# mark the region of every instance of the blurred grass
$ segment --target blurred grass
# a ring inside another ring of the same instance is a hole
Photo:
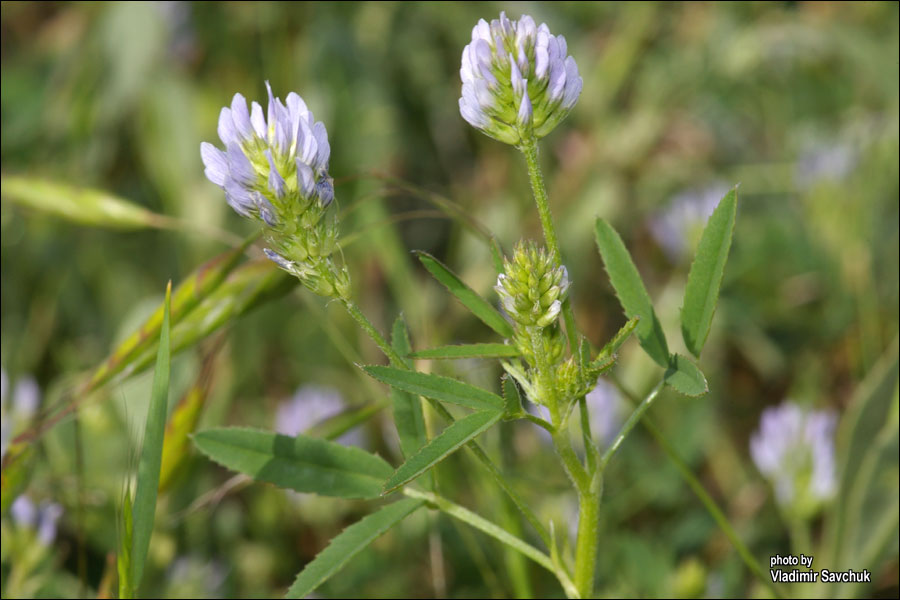
[[[669,255],[653,237],[651,222],[678,193],[739,182],[742,199],[718,312],[701,363],[712,393],[697,401],[666,394],[651,411],[660,426],[724,509],[755,554],[763,559],[788,547],[787,533],[746,448],[762,409],[789,396],[803,403],[842,410],[898,331],[898,9],[896,3],[395,3],[159,3],[4,3],[0,9],[0,153],[3,175],[38,176],[107,191],[152,211],[243,236],[251,231],[204,178],[198,143],[214,140],[218,110],[237,92],[258,99],[268,78],[279,96],[295,89],[328,128],[344,233],[362,232],[346,252],[359,302],[383,332],[404,311],[415,348],[490,340],[490,332],[438,286],[407,252],[413,248],[431,252],[487,297],[495,276],[488,247],[477,235],[449,219],[421,218],[366,230],[368,225],[432,206],[408,189],[369,175],[375,169],[451,198],[509,249],[520,237],[540,237],[523,163],[516,153],[470,129],[457,114],[459,56],[477,18],[529,13],[566,37],[585,80],[584,93],[569,119],[542,143],[542,156],[580,327],[598,347],[625,322],[593,245],[592,220],[601,215],[621,233],[653,298],[673,351],[683,352],[676,322],[691,257]],[[149,231],[119,233],[81,227],[3,202],[0,214],[2,365],[12,379],[33,372],[51,404],[71,389],[73,375],[95,366],[156,306],[163,282],[182,279],[225,246],[199,232]],[[162,500],[171,519],[158,523],[148,563],[147,593],[232,596],[278,596],[329,538],[370,510],[361,503],[292,497],[264,485],[249,486],[195,510],[184,510],[229,475],[193,455],[180,482]],[[608,469],[597,589],[610,596],[741,595],[759,592],[733,551],[650,438],[637,430]],[[339,335],[367,364],[381,358],[339,309],[324,307],[332,329],[295,294],[274,301],[231,325],[201,426],[239,424],[272,428],[276,406],[303,382],[338,387],[351,407],[378,402],[333,341]],[[127,472],[126,450],[149,399],[149,378],[139,375],[79,412],[84,448],[88,586],[96,587],[115,544],[114,505]],[[353,561],[320,591],[325,596],[432,596],[425,517],[416,514]],[[29,573],[41,595],[72,595],[77,571],[73,424],[69,420],[39,442],[28,490],[34,498],[52,498],[66,507],[54,550]],[[494,452],[516,450],[507,468],[528,500],[565,535],[572,505],[565,478],[531,426],[515,422],[484,441]],[[467,597],[493,590],[455,525],[438,518],[450,596]],[[488,516],[502,514],[495,490],[462,455],[438,469],[445,495]],[[652,384],[653,365],[631,341],[624,348],[617,374],[636,392]],[[389,415],[380,413],[363,428],[371,448],[394,461],[400,457]],[[173,360],[172,394],[183,394],[198,374],[199,352]],[[896,539],[874,592],[897,597],[898,577]],[[460,364],[470,382],[497,387],[493,362]],[[504,593],[511,594],[498,545],[479,536]],[[535,595],[559,594],[549,575],[531,573]],[[3,582],[12,564],[7,546],[15,526],[4,516]]]

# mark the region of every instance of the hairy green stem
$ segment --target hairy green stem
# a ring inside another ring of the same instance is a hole
[[[549,197],[545,187],[543,175],[539,164],[537,140],[533,137],[523,141],[519,148],[525,157],[531,188],[538,211],[547,245],[556,263],[562,265],[562,260],[558,240],[549,205]],[[568,296],[563,301],[562,312],[566,328],[567,339],[572,353],[577,352],[577,335],[573,310]]]
[[[600,479],[601,475],[598,471],[594,477],[595,485],[591,485],[588,493],[579,495],[579,520],[575,556],[575,567],[574,582],[581,598],[592,598],[599,537]]]

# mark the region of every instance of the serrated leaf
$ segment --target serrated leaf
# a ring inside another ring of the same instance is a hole
[[[672,387],[679,392],[688,396],[699,396],[708,392],[708,385],[704,375],[694,363],[689,359],[678,354],[673,354],[671,358],[671,363],[665,375],[666,384]]]
[[[344,498],[373,498],[379,496],[384,482],[394,470],[386,461],[359,448],[344,446],[334,442],[300,435],[293,437],[247,428],[221,428],[202,431],[192,437],[198,449],[214,461],[232,470],[249,475],[255,479],[297,491]]]
[[[596,219],[596,240],[611,283],[624,309],[626,316],[630,319],[636,316],[640,318],[635,329],[642,347],[653,360],[663,367],[668,367],[669,354],[665,337],[649,296],[638,272],[620,236],[604,219]]]
[[[479,343],[477,344],[451,345],[417,351],[410,354],[410,358],[429,359],[454,359],[477,358],[512,358],[520,355],[519,350],[513,346],[500,343]]]
[[[149,548],[154,523],[159,484],[164,436],[168,404],[170,367],[169,328],[171,291],[171,281],[167,288],[156,365],[138,469],[136,489],[133,507],[133,527],[131,561],[131,586],[135,591],[139,588]]]
[[[436,437],[412,456],[395,471],[384,485],[385,494],[413,480],[447,457],[459,448],[492,426],[503,417],[503,413],[499,411],[478,411],[458,420],[447,427]]]
[[[737,201],[737,193],[736,188],[728,192],[711,215],[700,240],[695,257],[688,276],[681,316],[682,333],[687,348],[694,356],[698,357],[707,338],[716,307],[722,280],[732,240],[735,221]]]
[[[421,402],[417,395],[392,386],[391,391],[394,418],[398,433],[401,447],[404,457],[409,457],[426,444],[427,436]],[[395,320],[392,330],[392,346],[400,356],[406,356],[411,349],[407,327],[401,315]]]
[[[101,190],[85,188],[38,178],[19,176],[2,176],[2,196],[23,206],[85,225],[129,230],[164,226],[170,220],[163,215],[156,214],[140,206]]]
[[[448,377],[399,369],[387,366],[364,366],[363,369],[371,376],[386,384],[410,393],[478,410],[486,410],[503,411],[503,401],[501,397],[488,391]]]
[[[425,252],[417,252],[418,257],[427,270],[441,283],[465,306],[477,317],[497,333],[505,338],[513,337],[513,328],[490,303],[479,295],[467,285],[455,274],[451,270],[438,260]]]
[[[351,525],[339,534],[310,562],[302,570],[287,593],[286,598],[304,598],[337,572],[351,559],[373,541],[416,510],[424,505],[423,501],[415,499],[404,499],[386,506]]]

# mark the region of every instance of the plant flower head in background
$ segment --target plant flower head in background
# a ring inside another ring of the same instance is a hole
[[[326,210],[335,197],[332,181],[328,174],[330,148],[324,123],[316,122],[301,96],[291,91],[284,103],[272,93],[267,81],[268,105],[265,116],[260,104],[254,101],[249,108],[243,95],[235,93],[230,107],[221,108],[217,132],[225,148],[224,152],[206,141],[200,145],[207,178],[224,190],[227,202],[236,212],[262,224],[269,247],[265,249],[267,256],[281,268],[296,276],[312,291],[327,297],[345,296],[350,288],[346,270],[335,265],[331,256],[337,248],[338,233],[335,219],[326,219]]]
[[[836,490],[834,434],[837,417],[832,412],[809,410],[789,401],[777,407],[767,408],[762,415],[759,429],[752,437],[750,443],[751,455],[759,470],[773,485],[777,502],[789,515],[799,518],[809,518],[816,514],[823,504],[832,498]]]
[[[471,42],[463,50],[461,64],[462,95],[459,101],[461,115],[469,123],[495,139],[513,145],[534,137],[538,139],[547,135],[563,120],[577,101],[583,85],[574,57],[568,56],[565,37],[552,35],[546,24],[536,25],[532,17],[525,15],[513,22],[502,11],[500,17],[489,24],[482,18],[473,28]]]

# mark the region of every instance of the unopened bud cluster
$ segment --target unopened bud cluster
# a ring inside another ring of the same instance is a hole
[[[242,94],[235,94],[231,106],[221,109],[217,133],[225,147],[224,151],[206,142],[200,145],[207,179],[223,188],[227,202],[238,213],[263,225],[267,242],[266,255],[281,268],[296,276],[311,290],[321,295],[346,297],[349,292],[349,277],[346,269],[335,264],[332,255],[337,248],[338,233],[335,219],[326,217],[326,212],[334,197],[332,181],[328,174],[330,148],[324,123],[316,122],[300,96],[291,92],[284,103],[275,97],[268,83],[268,107],[265,115],[260,104],[253,102],[250,108]]]
[[[583,86],[574,58],[568,55],[565,37],[552,35],[546,24],[536,25],[532,17],[525,15],[513,22],[502,12],[500,18],[487,22],[481,18],[472,31],[472,41],[464,48],[461,64],[462,95],[459,101],[461,115],[469,123],[495,139],[515,146],[528,139],[545,137],[565,117],[577,101]]]

